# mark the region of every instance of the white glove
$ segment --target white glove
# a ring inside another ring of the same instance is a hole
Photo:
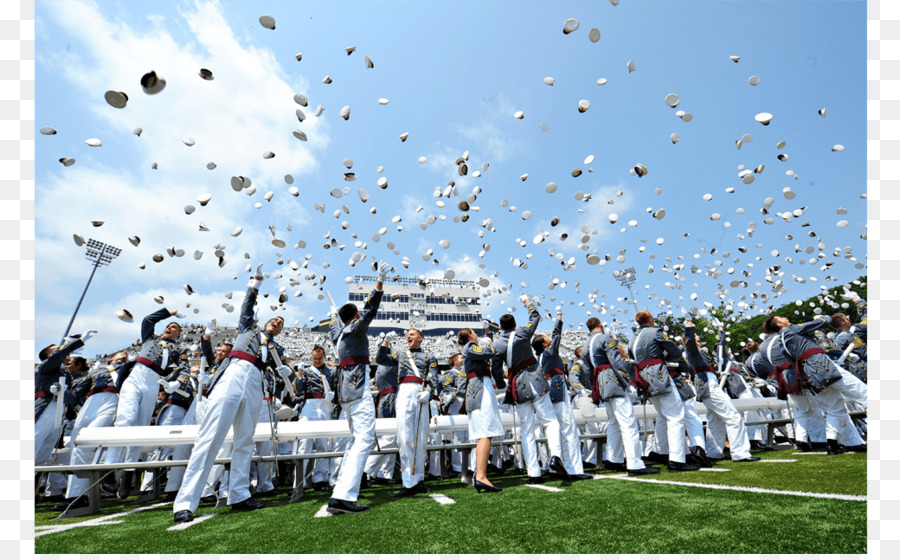
[[[386,340],[391,340],[395,338],[396,338],[397,334],[396,332],[392,331],[388,331],[384,336]]]
[[[289,376],[292,372],[290,366],[285,365],[281,365],[276,368],[276,373],[280,376],[285,377]]]
[[[529,297],[525,294],[523,293],[518,297],[519,301],[520,301],[524,303],[528,298]]]
[[[183,319],[187,316],[179,311],[175,316],[180,319]]]
[[[419,404],[424,404],[430,401],[431,397],[431,393],[430,390],[426,390],[417,392],[416,399]]]
[[[252,277],[248,282],[247,286],[250,288],[258,290],[261,284],[261,280],[258,279],[254,277]]]
[[[855,363],[861,360],[859,357],[851,352],[848,356],[847,355],[846,361],[850,363]]]
[[[378,281],[383,283],[386,279],[390,268],[389,264],[385,262],[382,262],[379,267],[377,279]]]
[[[339,317],[338,316],[338,308],[334,306],[331,306],[330,309],[329,316],[333,318]]]
[[[50,386],[50,392],[55,395],[58,396],[62,393],[60,386],[55,383]]]
[[[329,407],[334,397],[334,392],[326,392],[323,401],[325,403],[329,403]]]
[[[831,318],[823,315],[815,315],[813,320],[822,321],[830,324]]]
[[[256,272],[255,276],[263,276],[262,271],[263,264],[261,263],[257,265]]]
[[[295,414],[294,409],[286,406],[282,405],[274,414],[275,419],[282,421],[286,421],[292,418]]]
[[[213,320],[210,320],[206,327],[204,335],[210,336],[215,333],[216,325],[217,327],[216,319],[211,319]]]
[[[488,320],[483,320],[482,323],[483,329],[487,329],[490,328],[490,324]]]
[[[171,381],[173,382],[169,382],[164,385],[164,389],[166,393],[171,394],[180,388],[180,383],[177,381]]]
[[[483,347],[484,347],[488,346],[492,344],[492,342],[491,338],[487,337],[483,337],[478,340],[479,345]]]
[[[85,343],[97,333],[97,331],[95,330],[88,330],[81,334],[81,340],[85,342]]]

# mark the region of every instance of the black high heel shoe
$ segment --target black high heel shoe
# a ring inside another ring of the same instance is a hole
[[[481,482],[477,480],[474,481],[474,486],[477,492],[480,493],[483,491],[490,492],[499,492],[503,489],[498,487],[488,485]]]

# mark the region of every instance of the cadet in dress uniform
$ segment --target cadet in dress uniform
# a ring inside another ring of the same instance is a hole
[[[707,410],[707,423],[708,429],[706,439],[709,459],[719,460],[724,458],[724,448],[726,433],[729,442],[732,461],[743,462],[760,460],[750,454],[750,444],[743,418],[733,404],[730,397],[726,395],[720,386],[719,379],[708,358],[701,350],[699,337],[695,333],[694,324],[689,320],[684,323],[684,334],[686,359],[694,374],[698,401],[703,403]],[[692,453],[697,454],[692,448]]]
[[[462,406],[464,402],[467,385],[467,379],[465,371],[461,369],[463,365],[463,358],[461,353],[456,353],[449,358],[448,362],[451,368],[445,372],[440,401],[441,415],[457,415],[465,412]],[[468,454],[458,449],[452,449],[451,454],[451,468],[456,475],[465,475],[464,457]],[[454,445],[467,443],[468,439],[465,430],[459,430],[451,433],[451,440]]]
[[[487,478],[487,469],[491,447],[491,439],[505,434],[502,424],[493,382],[491,378],[491,363],[496,351],[490,344],[482,345],[478,343],[476,334],[471,328],[464,328],[457,333],[457,341],[462,349],[463,369],[467,379],[465,398],[465,410],[468,417],[468,435],[470,440],[477,440],[475,451],[476,465],[474,485],[477,492],[497,492],[503,489],[494,486]]]
[[[568,380],[573,409],[578,409],[582,406],[586,406],[582,402],[590,402],[594,406],[591,398],[592,378],[591,368],[587,365],[583,356],[584,346],[577,346],[574,351],[574,357],[568,371]],[[602,456],[598,439],[585,439],[581,445],[583,468],[595,468],[601,464]],[[606,428],[605,424],[594,422],[585,422],[580,427],[580,433],[590,435],[602,433]]]
[[[557,320],[552,331],[550,339],[542,335],[535,336],[532,340],[532,347],[538,357],[541,374],[548,380],[550,400],[559,423],[564,444],[564,464],[571,477],[577,480],[594,478],[584,474],[578,431],[566,381],[567,376],[562,359],[559,352],[563,326],[562,314],[557,312]]]
[[[686,447],[685,436],[684,405],[666,365],[667,360],[680,363],[686,369],[680,350],[660,329],[654,326],[653,317],[647,309],[636,313],[635,319],[639,328],[629,348],[629,355],[636,364],[636,381],[655,408],[659,416],[666,422],[669,447],[669,471],[689,471],[698,470],[697,466],[685,464]]]
[[[376,418],[396,418],[396,395],[399,380],[397,362],[399,356],[391,349],[390,353],[394,360],[379,364],[375,372],[375,384],[378,392],[375,398]],[[380,484],[389,484],[393,476],[397,456],[394,452],[389,454],[371,455],[367,460],[365,469],[368,479]],[[378,435],[378,445],[382,448],[390,447],[396,444],[396,433]],[[382,346],[389,348],[390,340],[394,338],[394,333],[389,333],[390,337],[382,337]]]
[[[202,394],[198,394],[195,400],[194,424],[201,425],[205,417],[209,402],[209,392],[211,388],[230,362],[227,358],[233,348],[233,343],[224,340],[213,356],[211,343],[209,339],[215,328],[212,320],[205,334],[201,339],[201,354],[207,364],[211,364],[207,373],[201,372],[198,380],[203,387]],[[221,496],[227,495],[228,475],[224,464],[214,464],[201,493],[201,503],[214,503],[218,500],[215,492],[216,484],[223,480]],[[179,471],[171,470],[169,476],[171,482],[174,471],[177,484],[167,485],[166,492],[177,492],[181,485],[184,471],[184,467],[178,467]],[[233,446],[232,442],[222,443],[216,458],[230,458]],[[175,456],[183,459],[189,459],[193,445],[180,451],[176,447]]]
[[[852,345],[853,349],[847,357],[845,363],[847,369],[865,383],[867,382],[867,345],[861,338],[850,332],[853,327],[847,316],[841,313],[838,313],[831,316],[831,326],[835,329],[834,346],[838,351],[842,352]]]
[[[501,332],[496,337],[493,345],[495,352],[492,367],[498,374],[502,372],[504,362],[507,366],[507,384],[505,402],[516,405],[516,414],[521,418],[521,434],[523,457],[531,484],[542,482],[535,435],[535,420],[545,429],[548,447],[551,455],[550,468],[560,477],[568,479],[569,475],[560,457],[562,452],[559,423],[549,397],[549,385],[541,373],[530,343],[540,319],[540,314],[527,298],[523,298],[523,303],[529,312],[529,323],[517,328],[515,318],[507,313],[500,318]]]
[[[35,369],[35,399],[34,403],[35,421],[35,466],[48,465],[63,426],[56,426],[57,406],[64,406],[67,397],[59,383],[59,377],[65,377],[67,387],[71,385],[71,375],[64,365],[70,353],[82,347],[97,332],[90,330],[81,335],[66,338],[61,345],[50,345],[42,349],[38,356],[41,362]],[[37,474],[35,482],[37,492],[41,475]],[[50,486],[60,486],[59,491],[63,490],[58,482]],[[61,493],[57,499],[62,499]]]
[[[390,266],[386,263],[381,263],[375,288],[366,301],[361,315],[355,304],[347,303],[338,310],[332,309],[331,337],[336,349],[339,360],[339,381],[336,388],[336,395],[349,422],[352,440],[342,459],[340,471],[326,511],[334,514],[366,512],[370,507],[357,504],[358,495],[365,464],[375,442],[375,409],[368,383],[369,360],[367,331],[370,323],[375,317],[383,295],[383,283],[386,279]]]
[[[590,332],[590,337],[585,345],[587,349],[583,354],[586,367],[591,373],[591,391],[592,399],[595,404],[603,403],[608,414],[607,433],[607,453],[608,463],[618,470],[617,465],[623,465],[630,476],[636,476],[660,473],[659,469],[646,467],[641,457],[641,446],[638,423],[633,409],[631,385],[626,372],[630,369],[619,353],[617,342],[610,334],[605,333],[601,320],[593,316],[585,323]]]
[[[143,318],[141,326],[141,351],[129,373],[117,380],[119,399],[114,426],[149,426],[153,415],[160,387],[159,381],[161,377],[165,377],[167,368],[178,366],[182,352],[178,342],[181,335],[181,326],[176,322],[169,322],[160,337],[154,334],[155,325],[168,317],[178,315],[177,311],[163,308]],[[108,450],[105,463],[109,464],[125,462],[130,463],[138,461],[141,451],[141,445],[128,447],[113,447]],[[131,491],[133,484],[134,469],[126,469],[123,474],[119,484],[117,495],[122,499],[127,498]]]
[[[394,497],[401,498],[430,491],[424,484],[425,461],[430,410],[429,405],[433,393],[438,390],[438,367],[436,358],[431,354],[427,354],[420,348],[424,337],[419,329],[411,328],[407,333],[408,350],[395,358],[386,346],[379,347],[376,363],[397,365],[399,380],[396,402],[397,426],[397,440],[403,487]]]
[[[199,430],[192,454],[184,474],[184,480],[173,505],[175,523],[191,521],[217,453],[229,429],[233,427],[233,450],[229,480],[228,504],[232,506],[232,511],[247,511],[260,508],[264,505],[252,499],[249,492],[249,473],[256,422],[262,402],[262,370],[265,366],[267,347],[262,342],[263,331],[257,327],[253,312],[262,278],[260,268],[250,281],[241,308],[237,338],[224,366],[224,370],[210,387],[206,413]],[[279,333],[284,322],[277,317],[272,324]]]
[[[326,377],[332,373],[325,363],[325,349],[321,346],[315,346],[311,352],[312,365],[300,364],[296,376],[296,390],[302,401],[299,417],[300,422],[331,420],[331,407],[334,394]],[[295,488],[304,486],[311,469],[313,490],[324,491],[329,489],[330,459],[304,460],[301,479],[293,481]],[[305,438],[299,442],[298,453],[302,454],[330,452],[329,438]]]
[[[853,451],[865,451],[866,447],[850,420],[844,404],[842,391],[848,390],[843,373],[825,353],[823,349],[806,334],[821,328],[826,322],[828,318],[822,317],[801,325],[793,325],[785,317],[773,316],[765,321],[764,328],[773,338],[770,348],[778,345],[784,352],[782,359],[787,358],[788,366],[784,363],[774,364],[776,375],[783,375],[792,361],[796,363],[796,381],[788,378],[780,385],[788,392],[794,392],[799,390],[801,394],[812,394],[816,404],[825,412],[826,434],[826,448],[829,454],[837,454],[841,452],[838,442],[839,435],[843,435],[847,449]],[[847,371],[846,376],[855,378]]]

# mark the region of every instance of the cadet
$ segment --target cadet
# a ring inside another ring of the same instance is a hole
[[[375,373],[375,384],[378,391],[374,402],[377,418],[396,418],[396,403],[398,380],[399,382],[397,362],[387,362],[383,364],[379,363]],[[397,456],[394,452],[389,454],[373,455],[369,457],[366,463],[365,471],[369,480],[379,484],[389,484],[393,476]],[[377,435],[379,447],[388,447],[396,444],[396,434]],[[382,345],[389,348],[390,340],[395,337],[395,333],[391,332],[386,335],[382,334]],[[398,355],[391,350],[391,356],[397,361]]]

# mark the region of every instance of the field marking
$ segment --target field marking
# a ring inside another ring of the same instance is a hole
[[[867,501],[867,495],[850,495],[819,493],[771,489],[755,487],[730,486],[666,480],[629,477],[622,475],[606,477],[608,479],[624,480],[636,482],[673,485],[711,489],[739,491],[755,493],[785,495],[814,498],[845,500],[848,501]]]
[[[172,526],[167,529],[168,531],[183,530],[189,527],[200,523],[218,515],[219,514],[213,513],[194,518],[191,522],[182,523]]]
[[[329,505],[325,504],[318,510],[314,516],[315,518],[319,518],[328,517],[334,515],[331,513],[326,511],[328,506]]]
[[[711,467],[709,468],[701,468],[700,471],[703,472],[730,472],[730,469],[718,467]]]
[[[789,463],[796,462],[799,460],[795,459],[761,459],[761,460],[757,462],[764,463]]]
[[[172,502],[161,503],[153,504],[135,509],[81,522],[63,525],[53,526],[45,526],[35,527],[35,536],[38,537],[61,532],[76,528],[106,525],[111,524],[109,521],[132,513],[144,511],[167,505],[171,505]],[[120,521],[113,523],[119,523]]]
[[[818,451],[816,452],[794,452],[793,455],[825,455],[828,453],[824,451]]]
[[[537,484],[525,484],[526,487],[529,487],[543,490],[553,492],[562,492],[565,490],[558,488]]]
[[[430,494],[430,497],[439,503],[443,505],[451,505],[456,503],[454,500],[442,494]]]

